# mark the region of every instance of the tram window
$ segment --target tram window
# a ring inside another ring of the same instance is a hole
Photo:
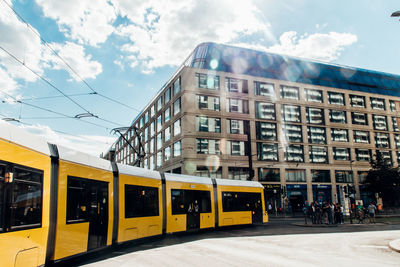
[[[188,210],[190,205],[194,204],[197,199],[198,204],[200,213],[207,213],[211,212],[211,199],[209,191],[197,190],[184,190],[172,189],[171,191],[172,215],[179,214],[186,214]]]
[[[261,194],[257,193],[234,192],[222,192],[222,200],[223,210],[224,212],[241,211],[249,211],[261,207]]]
[[[89,185],[89,181],[73,177],[68,177],[67,194],[67,223],[84,222],[88,220],[88,209],[91,207],[88,207],[88,199]]]
[[[158,188],[154,187],[150,187],[131,185],[125,185],[125,218],[143,217],[154,216],[159,216],[159,201]]]
[[[11,229],[17,229],[23,227],[40,226],[42,219],[42,180],[43,174],[22,169],[16,168],[14,170],[14,180],[12,188],[11,207],[11,212],[10,223]]]
[[[208,191],[198,191],[197,193],[199,197],[200,211],[200,212],[205,213],[207,213],[211,212],[211,205],[210,192]]]
[[[171,194],[172,212],[172,214],[185,214],[187,210],[186,206],[185,208],[184,190],[171,189]]]

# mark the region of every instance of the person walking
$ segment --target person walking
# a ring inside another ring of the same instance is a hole
[[[371,223],[375,223],[376,222],[375,218],[375,214],[377,209],[375,205],[371,202],[370,203],[367,209],[368,209],[369,218],[369,222]]]

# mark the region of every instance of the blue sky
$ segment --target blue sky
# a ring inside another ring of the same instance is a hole
[[[0,95],[0,118],[13,118],[26,124],[12,122],[32,132],[43,136],[52,142],[72,147],[96,155],[108,148],[116,138],[109,130],[119,126],[128,126],[137,114],[162,86],[198,43],[212,41],[339,64],[400,74],[400,20],[390,17],[391,13],[400,9],[400,1],[341,1],[314,1],[308,0],[276,1],[254,0],[250,1],[174,0],[157,1],[119,0],[67,0],[63,1],[49,0],[0,0]],[[96,92],[126,104],[129,108],[93,94],[91,89],[87,86],[39,39],[44,39]],[[62,115],[73,117],[88,111],[100,118],[70,119]],[[22,22],[12,11],[10,5],[29,25]],[[55,88],[43,81],[40,77],[46,78]],[[65,98],[57,89],[72,97]],[[32,69],[38,76],[25,67]],[[10,54],[20,61],[13,59]]]

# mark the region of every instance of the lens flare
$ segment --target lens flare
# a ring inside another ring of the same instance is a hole
[[[219,64],[218,60],[217,59],[213,59],[210,61],[210,65],[211,69],[215,70],[218,66]]]

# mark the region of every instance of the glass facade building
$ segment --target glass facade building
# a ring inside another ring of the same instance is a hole
[[[353,175],[367,172],[370,168],[369,162],[379,151],[393,166],[398,166],[400,158],[400,76],[362,69],[315,62],[242,48],[210,43],[205,43],[197,46],[189,57],[138,116],[132,121],[132,126],[125,134],[137,151],[142,151],[142,156],[138,156],[122,139],[118,139],[113,148],[116,152],[116,161],[162,171],[230,179],[255,179],[265,185],[266,194],[283,205],[286,198],[288,204],[293,206],[306,201],[339,201],[342,187],[355,186],[357,199],[363,198],[359,188],[363,186],[363,180]],[[253,170],[249,170],[249,160],[252,161]],[[247,63],[238,66],[237,62]]]

